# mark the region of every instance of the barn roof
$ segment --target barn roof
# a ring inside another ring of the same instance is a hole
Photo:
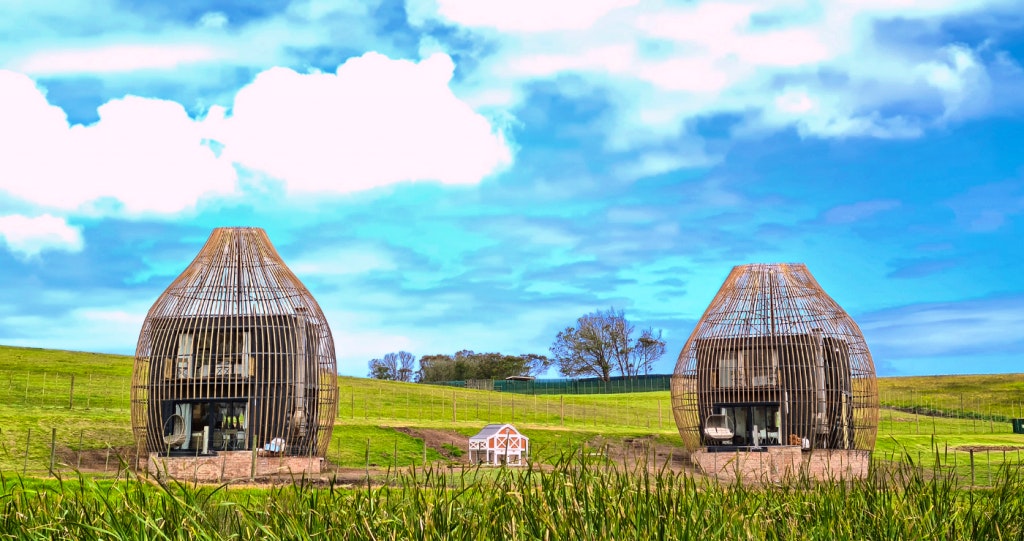
[[[508,427],[516,434],[526,438],[513,426],[509,424],[489,424],[484,427],[475,435],[470,438],[472,440],[485,440],[499,433],[503,428]]]

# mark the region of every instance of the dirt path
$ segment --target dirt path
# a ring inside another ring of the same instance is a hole
[[[468,463],[468,453],[469,437],[458,433],[432,429],[401,427],[394,427],[396,431],[425,441],[427,447],[434,450],[451,462]],[[461,453],[451,451],[454,449],[461,451]]]

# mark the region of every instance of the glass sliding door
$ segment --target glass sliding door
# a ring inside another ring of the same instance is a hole
[[[781,422],[779,403],[745,403],[743,404],[715,404],[714,410],[729,417],[734,427],[734,435],[732,440],[724,441],[724,445],[738,446],[755,446],[778,445],[782,443],[780,426]]]

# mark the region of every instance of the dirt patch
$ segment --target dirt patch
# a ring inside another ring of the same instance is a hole
[[[58,446],[55,451],[56,462],[85,473],[118,473],[122,461],[131,465],[136,457],[136,448],[132,446],[113,447],[102,449],[90,449],[78,451],[64,446]]]
[[[658,443],[654,435],[636,437],[620,439],[606,438],[598,436],[587,442],[588,447],[599,453],[612,464],[630,469],[646,464],[648,470],[655,471],[665,468],[674,472],[696,473],[694,468],[685,449],[681,447]]]
[[[418,439],[424,440],[428,448],[435,450],[451,462],[468,463],[468,453],[469,437],[458,433],[432,429],[401,427],[395,427],[394,430]],[[455,448],[462,452],[458,455],[451,450]]]
[[[969,452],[1000,451],[998,452],[1007,451],[1014,451],[1024,449],[1024,446],[1000,445],[966,445],[964,446],[953,447],[955,451]]]

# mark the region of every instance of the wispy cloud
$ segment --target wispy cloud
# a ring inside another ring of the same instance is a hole
[[[1017,354],[1024,345],[1024,336],[1020,331],[1024,326],[1024,297],[1010,297],[939,303],[924,303],[868,313],[858,319],[873,352],[882,358],[924,358],[998,352]]]
[[[44,251],[57,250],[73,252],[80,251],[83,246],[83,240],[80,228],[69,225],[64,219],[47,214],[34,217],[19,215],[0,216],[0,240],[11,252],[30,259]]]
[[[464,92],[509,97],[510,104],[527,99],[529,85],[540,79],[578,85],[569,75],[579,75],[592,86],[606,88],[616,97],[615,114],[608,119],[604,135],[611,148],[632,148],[693,133],[693,120],[719,114],[740,114],[744,119],[737,132],[751,134],[792,128],[807,137],[915,137],[936,124],[990,110],[992,81],[1021,78],[1005,56],[951,41],[929,48],[909,46],[881,33],[881,23],[894,19],[917,21],[953,20],[984,9],[1011,9],[1009,3],[997,1],[886,5],[860,2],[835,2],[811,5],[800,2],[702,2],[688,5],[630,2],[596,2],[570,20],[562,19],[550,5],[523,7],[517,1],[487,4],[497,12],[514,7],[524,18],[529,14],[544,24],[521,25],[506,17],[507,24],[480,16],[474,2],[454,1],[439,3],[437,9],[412,9],[414,25],[433,19],[462,27],[499,46],[496,53],[464,81]],[[892,106],[908,102],[916,104],[912,115]]]
[[[898,208],[902,203],[897,200],[887,199],[881,200],[863,201],[834,207],[823,213],[821,217],[825,223],[832,224],[847,224],[857,222],[871,217],[881,212],[892,210]]]
[[[919,278],[935,274],[956,267],[958,262],[954,259],[948,258],[922,258],[918,259],[898,259],[889,263],[896,268],[887,275],[891,278],[906,279]]]
[[[161,45],[147,44],[119,44],[82,49],[80,48],[36,52],[13,66],[16,70],[40,76],[114,73],[151,69],[174,69],[186,64],[209,62],[222,59],[225,54],[210,46],[204,45],[170,44]]]
[[[950,199],[947,203],[953,210],[959,223],[969,231],[977,233],[991,233],[1004,227],[1011,218],[1024,213],[1024,179],[1011,180],[974,186]]]

